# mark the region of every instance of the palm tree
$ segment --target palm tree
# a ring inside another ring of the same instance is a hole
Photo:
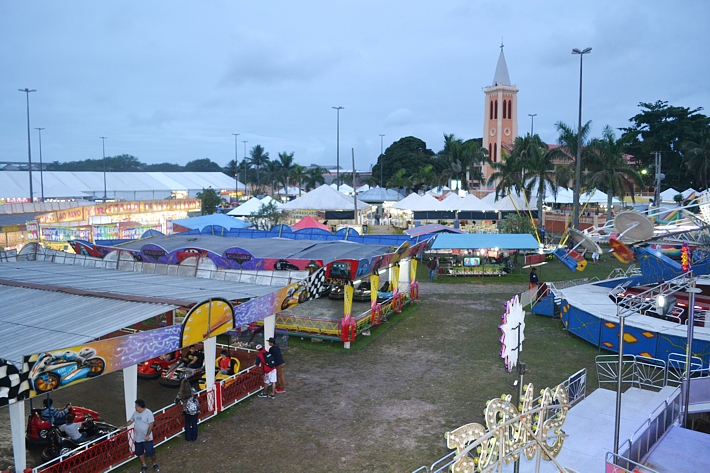
[[[434,185],[435,182],[437,182],[437,176],[435,171],[432,165],[427,165],[420,168],[418,173],[412,176],[412,183],[414,191],[418,191],[421,186],[428,188]]]
[[[588,148],[588,138],[591,127],[591,121],[588,121],[579,131],[579,135],[574,129],[562,122],[555,123],[559,135],[557,141],[559,147],[551,150],[552,155],[551,158],[554,162],[571,161],[576,169],[576,162],[578,143],[578,136],[582,136],[580,141],[582,148],[580,151],[581,165],[581,169],[585,170],[585,164],[591,159],[590,152]],[[579,182],[580,193],[583,186],[583,182]],[[578,203],[579,195],[575,193],[574,197]]]
[[[494,171],[489,177],[487,182],[488,186],[495,185],[496,200],[505,194],[509,193],[511,189],[515,188],[519,194],[523,187],[523,169],[524,165],[519,154],[512,154],[509,156],[503,151],[503,158],[500,162],[490,163]]]
[[[283,172],[280,161],[268,161],[264,167],[265,173],[265,180],[270,184],[271,188],[271,196],[276,195],[275,188],[276,185],[281,182]]]
[[[464,183],[466,191],[469,189],[469,184],[473,181],[477,181],[481,184],[484,180],[484,176],[482,172],[482,164],[490,164],[490,161],[488,157],[488,151],[484,148],[477,141],[469,140],[464,145],[466,149],[464,154],[465,158],[465,166],[464,166],[466,177]]]
[[[708,176],[710,173],[710,133],[707,126],[703,131],[698,142],[686,142],[683,147],[685,151],[683,158],[683,162],[688,169],[688,173],[692,175],[698,184],[702,184],[703,190],[708,188]]]
[[[444,134],[444,149],[439,152],[439,156],[444,159],[446,165],[446,169],[450,171],[452,177],[459,178],[462,171],[467,167],[469,155],[462,139],[456,138],[454,134]]]
[[[406,175],[406,169],[401,168],[397,171],[390,179],[387,183],[387,187],[393,187],[397,189],[399,193],[401,188],[408,189],[411,185],[411,180]]]
[[[542,223],[542,208],[545,195],[549,187],[556,195],[557,189],[555,166],[553,160],[554,154],[550,152],[548,146],[540,140],[539,135],[530,136],[529,134],[522,138],[518,137],[515,141],[515,147],[513,153],[520,153],[520,161],[523,167],[522,174],[522,179],[525,192],[529,199],[532,189],[536,187],[538,192],[537,199],[538,221]]]
[[[264,151],[264,149],[261,145],[257,145],[252,148],[250,152],[250,162],[256,171],[257,181],[257,187],[260,187],[260,171],[262,167],[266,166],[269,161],[269,153]]]
[[[354,175],[354,179],[353,177],[353,173],[351,172],[349,173],[341,173],[341,184],[344,183],[349,185],[354,188],[355,188],[357,182],[360,176],[359,173],[355,172]]]
[[[290,177],[294,182],[298,184],[299,190],[299,197],[301,194],[301,190],[302,184],[307,178],[306,167],[298,164],[294,164],[292,171],[291,169]]]
[[[322,175],[327,172],[327,170],[318,166],[315,167],[310,169],[306,173],[306,191],[309,191],[321,185],[325,184],[325,179]]]
[[[281,171],[279,177],[281,182],[286,190],[288,192],[289,183],[289,179],[293,170],[295,165],[293,157],[295,152],[287,153],[289,152],[282,152],[278,154],[279,159],[278,164]]]
[[[608,197],[607,204],[607,220],[611,220],[612,199],[615,195],[623,199],[625,191],[628,189],[634,201],[634,182],[641,187],[642,183],[641,176],[630,166],[625,157],[624,152],[625,143],[621,140],[617,140],[611,127],[607,125],[602,132],[602,138],[594,139],[590,145],[591,153],[589,163],[592,170],[588,174],[588,180],[593,186],[606,192]]]

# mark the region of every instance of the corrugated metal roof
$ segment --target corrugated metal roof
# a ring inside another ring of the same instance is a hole
[[[174,305],[124,301],[90,296],[83,296],[47,291],[0,285],[0,298],[3,302],[3,309],[0,313],[0,358],[5,358],[21,368],[22,356],[81,344],[112,332],[174,309]],[[64,268],[72,268],[67,266],[55,265]]]
[[[431,249],[479,249],[483,248],[516,249],[522,250],[529,249],[539,249],[540,245],[534,237],[530,234],[446,234],[442,233],[437,236]]]

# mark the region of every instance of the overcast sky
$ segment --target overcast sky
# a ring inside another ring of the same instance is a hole
[[[249,148],[260,143],[274,159],[282,151],[293,152],[299,164],[332,164],[336,158],[336,111],[330,107],[340,106],[340,162],[349,168],[353,147],[358,170],[376,163],[382,133],[385,147],[406,135],[421,137],[434,152],[442,149],[444,132],[468,139],[482,136],[484,87],[492,82],[502,37],[511,81],[518,87],[519,133],[529,132],[531,114],[535,113],[535,130],[547,143],[556,141],[555,122],[562,121],[577,127],[580,57],[571,54],[571,48],[594,48],[584,59],[583,121],[592,120],[594,137],[599,135],[604,125],[623,128],[638,111],[638,103],[664,100],[676,106],[710,109],[710,28],[710,1],[597,0],[593,2],[547,1],[304,0],[300,1],[136,1],[0,1],[0,161],[27,161],[26,97],[18,88],[37,89],[30,96],[33,160],[39,159],[37,127],[42,127],[44,161],[67,161],[102,157],[100,136],[106,136],[106,155],[130,154],[147,163],[172,162],[181,164],[206,157],[222,165],[234,158],[234,133],[239,133],[238,158],[243,159],[245,139]]]

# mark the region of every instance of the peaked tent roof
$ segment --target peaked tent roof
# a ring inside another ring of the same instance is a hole
[[[664,201],[674,202],[674,197],[680,193],[680,192],[672,188],[670,188],[660,193],[661,200]]]
[[[498,60],[495,72],[493,81],[492,86],[497,86],[501,85],[506,86],[511,86],[511,82],[510,80],[506,62],[504,56],[503,47],[501,44],[501,49]]]
[[[412,193],[407,196],[392,206],[392,208],[397,209],[406,210],[410,210],[410,206],[422,198],[417,193]]]
[[[352,193],[354,192],[354,188],[344,183],[341,183],[339,187],[339,192],[344,193]],[[338,187],[336,183],[333,183],[329,186],[333,189],[338,190]]]
[[[403,232],[411,237],[419,237],[425,235],[444,233],[452,233],[461,234],[465,233],[464,231],[447,226],[439,224],[428,224],[405,230]]]
[[[366,191],[358,195],[358,199],[367,202],[376,202],[395,201],[399,201],[403,199],[403,196],[395,189],[385,189],[380,187],[376,187]]]
[[[495,193],[493,192],[483,198],[482,201],[491,205],[498,211],[514,211],[527,210],[528,208],[523,197],[516,194],[514,192],[507,196],[501,197],[497,200],[495,200]],[[529,210],[535,210],[533,205]]]
[[[230,216],[223,214],[210,214],[212,215],[207,215],[176,220],[173,220],[173,223],[190,229],[196,229],[201,230],[207,226],[220,226],[227,229],[238,228],[245,228],[251,226],[251,224]]]
[[[602,191],[595,189],[591,195],[591,199],[589,193],[585,193],[580,195],[579,200],[581,206],[587,203],[599,203],[606,204],[608,200],[607,194]],[[612,204],[620,204],[621,202],[616,198],[612,196]]]
[[[298,186],[290,186],[286,189],[287,188],[280,188],[277,192],[278,195],[289,195],[294,196],[298,195],[301,191]]]
[[[330,227],[320,222],[311,216],[307,215],[294,225],[290,225],[293,230],[298,230],[310,228],[316,228],[325,230],[330,231]]]
[[[275,199],[268,195],[261,199],[261,201],[264,205],[268,205],[273,202],[274,202],[277,207],[280,208],[282,204],[281,202]]]
[[[698,193],[699,192],[692,188],[689,188],[682,192],[683,198],[686,199],[690,196]]]
[[[452,193],[447,194],[443,200],[439,201],[439,205],[438,210],[458,210],[464,198],[459,197],[456,193],[452,192]]]
[[[492,205],[478,198],[474,194],[469,194],[462,199],[457,210],[462,211],[491,211],[495,212],[496,210]]]
[[[302,196],[282,205],[281,209],[288,210],[322,210],[326,211],[347,210],[354,210],[354,206],[353,199],[347,196],[327,185],[322,185]],[[358,200],[358,210],[369,208],[370,204]]]
[[[368,191],[374,188],[370,187],[368,184],[364,184],[362,185],[355,190],[359,193]]]
[[[413,202],[409,206],[408,210],[417,211],[433,211],[448,210],[441,207],[441,202],[431,195],[426,194],[419,199]]]
[[[246,202],[228,212],[227,215],[234,216],[247,216],[259,211],[259,210],[265,203],[261,200],[255,197],[253,197]]]

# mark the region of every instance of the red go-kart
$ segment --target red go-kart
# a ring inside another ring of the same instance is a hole
[[[138,378],[145,379],[156,379],[160,377],[164,371],[166,371],[180,360],[180,350],[176,350],[176,351],[157,357],[145,361],[139,365],[137,371]]]
[[[28,443],[46,443],[51,428],[49,420],[45,420],[40,417],[40,411],[43,409],[32,409],[29,417],[27,426],[26,439]],[[94,420],[98,421],[99,417],[99,413],[93,410],[84,407],[76,406],[71,406],[68,411],[75,415],[75,422],[83,422],[86,416],[90,415]]]

